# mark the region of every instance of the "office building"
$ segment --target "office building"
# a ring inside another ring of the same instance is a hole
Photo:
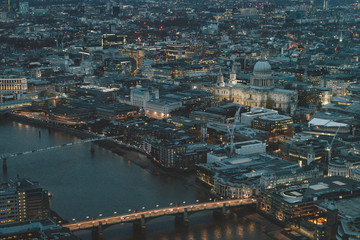
[[[295,181],[301,181],[305,179],[310,179],[315,176],[318,176],[319,171],[315,167],[313,170],[309,169],[301,169],[298,164],[294,164],[286,160],[269,155],[264,153],[242,156],[227,157],[218,155],[220,159],[216,160],[216,155],[212,152],[211,160],[204,164],[197,164],[197,179],[213,189],[213,192],[219,196],[231,198],[247,198],[251,196],[257,196],[259,193],[261,188],[274,187],[283,184],[288,184]]]
[[[287,185],[279,186],[276,188],[264,189],[260,196],[258,204],[259,210],[269,215],[282,222],[290,222],[297,218],[314,217],[318,210],[316,205],[327,201],[359,196],[360,192],[358,182],[350,179],[338,176],[334,176],[325,178],[324,177],[308,179],[301,184],[299,183]]]
[[[252,128],[257,129],[263,130],[269,132],[270,137],[281,135],[292,135],[292,127],[293,121],[291,117],[282,115],[267,115],[269,116],[264,116],[256,118],[252,121]]]
[[[291,141],[291,143],[289,143],[289,160],[294,161],[292,162],[297,162],[301,165],[299,166],[304,166],[308,165],[312,162],[314,161],[319,162],[327,162],[328,152],[326,149],[328,146],[328,142],[324,140],[314,139],[308,139],[306,140],[299,140]]]
[[[21,99],[23,98],[23,94],[27,93],[27,79],[25,78],[3,78],[1,79],[0,80],[0,102],[2,102],[9,99],[9,100],[14,99]]]
[[[49,217],[50,213],[49,200],[48,192],[42,189],[39,184],[28,179],[18,179],[12,180],[12,179],[7,182],[0,185],[0,224],[10,223],[15,222],[20,222],[28,220],[40,219],[44,218]]]
[[[161,119],[170,117],[170,113],[180,108],[182,105],[181,101],[172,100],[160,99],[155,99],[157,100],[153,100],[146,102],[146,105],[144,109],[145,111],[145,115],[149,117],[157,119]]]
[[[23,2],[19,2],[19,13],[25,15],[29,13],[29,2],[27,1],[21,1]]]
[[[278,111],[265,108],[252,108],[249,112],[241,113],[241,123],[248,125],[246,126],[251,126],[252,124],[252,122],[255,118],[269,115],[273,115],[278,114]]]
[[[102,37],[101,46],[102,44],[103,49],[107,49],[113,47],[119,47],[127,44],[126,37],[127,37],[126,35],[108,34],[103,34]]]
[[[23,240],[46,239],[69,240],[78,240],[79,238],[72,234],[69,229],[60,226],[56,224],[52,219],[47,218],[45,219],[37,220],[33,221],[29,221],[14,223],[5,224],[0,227],[0,240],[20,239]]]

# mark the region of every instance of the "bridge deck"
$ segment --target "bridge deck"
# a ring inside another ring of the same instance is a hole
[[[96,137],[98,138],[94,138],[84,139],[76,142],[72,142],[60,145],[52,146],[34,150],[21,152],[4,154],[0,155],[0,160],[5,158],[7,159],[15,157],[22,155],[25,155],[37,152],[47,151],[51,150],[65,147],[69,147],[74,146],[79,144],[92,142],[104,140],[112,140],[116,137]]]
[[[134,222],[141,219],[143,215],[147,219],[168,215],[174,215],[184,213],[186,208],[188,213],[201,211],[208,210],[213,210],[222,208],[225,203],[225,207],[233,207],[253,204],[256,203],[256,199],[251,198],[247,199],[242,199],[222,201],[215,202],[211,202],[189,205],[164,208],[156,209],[134,213],[120,215],[108,217],[104,217],[99,219],[85,221],[68,224],[62,226],[68,228],[72,231],[88,229],[99,226],[100,222],[103,226],[108,225],[112,225],[122,223]]]

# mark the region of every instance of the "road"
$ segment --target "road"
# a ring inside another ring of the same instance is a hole
[[[134,222],[141,219],[142,217],[147,218],[154,218],[163,216],[168,215],[175,215],[180,213],[184,213],[185,209],[186,209],[188,213],[201,211],[208,210],[212,210],[222,208],[225,204],[225,207],[233,207],[252,204],[256,203],[256,199],[251,198],[247,199],[241,199],[211,202],[192,204],[193,205],[176,206],[172,207],[155,209],[146,211],[137,212],[126,214],[100,218],[98,219],[89,220],[67,224],[62,226],[68,228],[72,231],[86,229],[88,229],[99,226],[101,221],[101,225],[111,225],[121,223]]]

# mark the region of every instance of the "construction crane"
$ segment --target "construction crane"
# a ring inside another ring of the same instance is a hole
[[[233,126],[228,125],[227,128],[230,140],[230,149],[229,156],[232,156],[234,152],[234,132],[237,124],[240,120],[240,113],[241,107],[239,107],[236,112],[234,116],[234,121],[232,125]]]
[[[67,36],[67,32],[65,32],[63,37],[61,41],[61,48],[64,49],[64,41]]]
[[[327,145],[329,146],[325,149],[328,151],[328,164],[330,164],[331,160],[332,150],[332,146],[335,139],[337,135],[340,128],[340,126],[339,126],[330,144]]]

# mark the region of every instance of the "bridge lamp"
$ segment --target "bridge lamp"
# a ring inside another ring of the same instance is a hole
[[[72,219],[75,223],[76,219],[75,218]]]
[[[127,210],[130,212],[131,212],[131,209]]]
[[[174,203],[170,203],[170,206],[174,205],[172,204]]]
[[[116,210],[114,213],[115,214],[117,214]]]
[[[159,206],[157,203],[156,207],[158,208]]]
[[[142,207],[143,211],[145,208],[146,207]]]
[[[100,212],[99,216],[101,217],[102,215]]]
[[[212,201],[212,198],[209,198],[209,201]]]
[[[86,219],[89,219],[89,216],[86,216]]]
[[[197,204],[199,201],[200,200],[196,200]]]
[[[186,201],[183,201],[183,204],[186,204]]]
[[[223,200],[223,197],[220,197],[221,200]]]

